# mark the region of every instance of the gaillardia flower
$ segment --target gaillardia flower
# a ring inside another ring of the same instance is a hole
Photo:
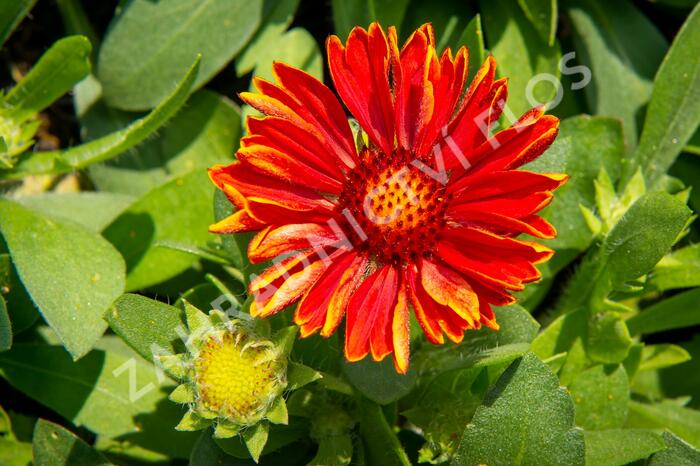
[[[345,358],[354,362],[370,354],[377,361],[392,353],[397,371],[406,373],[409,362],[409,305],[430,342],[461,341],[465,330],[486,326],[498,330],[492,307],[514,303],[513,293],[541,276],[534,265],[548,259],[554,251],[535,242],[517,239],[521,233],[544,239],[556,236],[553,226],[535,214],[550,202],[553,190],[566,181],[566,175],[534,173],[515,169],[541,155],[556,137],[559,120],[538,107],[530,110],[510,127],[491,136],[490,130],[499,118],[507,95],[507,80],[495,78],[495,60],[489,56],[466,87],[468,52],[463,47],[453,56],[449,49],[438,56],[431,24],[416,30],[399,50],[395,28],[385,31],[374,22],[367,31],[356,26],[344,44],[334,35],[327,42],[328,65],[336,91],[361,128],[354,136],[342,105],[329,88],[310,75],[282,63],[274,63],[275,83],[255,78],[256,93],[242,93],[241,98],[264,116],[247,118],[248,135],[242,138],[236,163],[210,168],[210,177],[237,208],[234,214],[210,227],[214,233],[258,232],[249,244],[248,255],[252,263],[283,257],[251,281],[252,315],[266,317],[298,302],[293,319],[305,337],[316,332],[329,337],[345,317]]]

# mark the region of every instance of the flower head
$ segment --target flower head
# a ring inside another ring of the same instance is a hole
[[[534,265],[548,259],[554,251],[535,242],[517,238],[521,233],[540,238],[554,238],[555,228],[535,214],[552,200],[552,191],[564,182],[567,176],[515,170],[540,155],[556,137],[559,120],[534,107],[506,130],[490,134],[503,109],[507,92],[506,79],[495,79],[495,59],[489,57],[466,86],[468,51],[463,47],[453,56],[449,49],[438,56],[431,24],[416,30],[399,50],[395,28],[385,31],[375,22],[366,30],[355,27],[344,45],[336,35],[327,40],[328,61],[334,87],[361,130],[354,136],[342,105],[330,89],[310,75],[282,63],[274,63],[275,83],[255,78],[256,93],[242,93],[241,98],[264,115],[247,119],[248,135],[242,139],[236,163],[210,168],[210,177],[239,210],[210,228],[215,233],[258,232],[249,245],[248,256],[255,263],[285,256],[251,282],[252,315],[265,317],[298,302],[294,317],[303,337],[317,332],[329,337],[345,317],[345,358],[354,362],[370,354],[377,361],[392,353],[397,371],[406,373],[409,361],[409,305],[430,342],[461,341],[465,330],[485,326],[498,329],[491,306],[514,303],[512,292],[541,277]]]
[[[248,323],[236,319],[232,320],[219,311],[213,310],[208,316],[187,303],[186,313],[189,332],[186,353],[175,355],[161,355],[158,359],[167,372],[182,382],[169,397],[174,401],[189,404],[189,410],[177,428],[181,430],[196,430],[215,424],[215,435],[220,438],[231,437],[241,430],[265,420],[276,423],[287,423],[287,411],[282,395],[288,384],[288,356],[291,346],[286,340],[295,334],[285,329],[271,338],[257,334]]]

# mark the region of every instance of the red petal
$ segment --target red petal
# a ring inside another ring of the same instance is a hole
[[[332,92],[316,79],[298,70],[289,72],[292,68],[277,64],[275,70],[279,77],[284,76],[284,84],[289,85],[293,90],[282,88],[260,78],[256,78],[252,81],[261,94],[245,92],[240,94],[241,99],[265,115],[286,119],[302,130],[311,134],[327,147],[327,157],[334,157],[336,161],[352,169],[357,163],[356,150],[350,129],[339,102]],[[306,85],[310,86],[319,95],[300,89]]]
[[[263,118],[249,117],[246,121],[248,133],[263,138],[264,144],[270,147],[286,153],[303,163],[324,172],[328,176],[340,181],[344,179],[343,169],[347,166],[330,152],[330,148],[316,135],[316,131],[309,131],[296,125],[292,121],[277,117],[269,116]]]
[[[447,216],[458,218],[464,213],[471,213],[471,215],[477,215],[482,212],[489,212],[514,218],[519,218],[528,217],[538,212],[550,203],[553,198],[553,193],[549,192],[536,192],[522,197],[517,197],[520,193],[509,193],[505,194],[500,197],[494,197],[487,200],[475,202],[467,202],[458,204],[450,205],[447,211]]]
[[[393,311],[392,329],[394,357],[394,365],[398,373],[405,374],[408,370],[410,354],[410,327],[408,303],[408,296],[406,283],[403,279],[399,287],[396,305]]]
[[[349,297],[356,288],[366,265],[366,258],[352,253],[345,253],[338,256],[319,279],[313,287],[300,302],[294,316],[294,322],[301,327],[302,337],[306,337],[323,327],[322,336],[330,336],[335,330],[344,315]]]
[[[413,33],[406,42],[400,53],[400,75],[394,76],[396,99],[395,105],[396,119],[396,134],[399,145],[407,150],[414,150],[416,141],[426,124],[432,117],[436,105],[433,92],[433,83],[439,79],[440,66],[432,40],[432,26],[426,25]]]
[[[302,223],[327,220],[333,213],[335,206],[332,202],[310,189],[292,185],[266,176],[258,172],[252,166],[239,162],[235,162],[225,167],[216,166],[212,169],[223,173],[216,177],[220,180],[225,179],[224,189],[226,193],[233,192],[236,197],[245,200],[245,207],[250,215],[262,222],[269,223]]]
[[[384,266],[367,277],[360,285],[349,301],[347,312],[345,348],[345,356],[348,361],[357,361],[365,357],[370,350],[370,336],[376,324],[385,322],[396,303],[398,288],[398,272],[391,266]]]
[[[534,108],[525,114],[511,127],[499,132],[495,136],[484,142],[471,153],[469,157],[472,166],[467,170],[468,176],[479,176],[489,172],[514,169],[535,159],[547,149],[555,139],[558,132],[559,119],[550,115],[543,115],[543,108]],[[457,170],[453,175],[455,179],[464,172]]]
[[[226,234],[259,230],[265,226],[265,224],[251,217],[246,210],[238,210],[233,214],[210,226],[208,232],[220,234]]]
[[[485,174],[479,177],[473,177],[468,174],[448,186],[448,191],[452,193],[459,203],[470,201],[485,200],[509,194],[517,194],[521,197],[531,193],[548,191],[552,191],[567,181],[569,177],[565,174],[543,173],[509,170],[511,171],[498,171]]]
[[[274,258],[286,253],[301,249],[318,248],[340,242],[335,232],[328,224],[320,224],[310,223],[308,224],[290,224],[279,226],[269,226],[258,233],[248,244],[248,256],[252,263],[256,263]]]
[[[314,252],[304,252],[274,265],[253,280],[249,287],[254,299],[250,308],[250,313],[255,317],[266,317],[280,311],[300,299],[305,292],[316,282],[326,267],[328,260],[318,259]]]
[[[474,248],[473,253],[478,253],[482,252],[507,258],[511,257],[516,258],[521,258],[525,260],[536,264],[546,261],[553,255],[554,251],[547,247],[538,243],[530,241],[519,240],[512,238],[499,236],[487,231],[470,228],[448,229],[445,234],[445,238],[460,242],[474,243],[481,246]]]
[[[504,86],[505,82],[494,83],[496,63],[492,56],[489,56],[477,72],[455,116],[445,130],[445,137],[441,139],[437,156],[443,157],[445,166],[449,168],[459,167],[466,168],[473,164],[471,153],[476,146],[484,137],[479,134],[488,133],[487,128],[489,124],[489,115],[495,115],[494,104],[494,96],[500,87]]]
[[[443,306],[447,306],[455,312],[472,326],[479,321],[479,315],[478,298],[467,281],[455,271],[440,264],[432,262],[426,259],[422,259],[420,268],[421,274],[421,283],[423,287],[432,298],[439,304]]]
[[[496,213],[478,210],[464,210],[459,212],[451,213],[449,219],[458,222],[464,226],[474,226],[481,227],[500,235],[509,236],[516,236],[522,233],[540,238],[551,239],[556,236],[556,231],[550,223],[543,219],[535,215],[530,216],[518,219]]]
[[[337,179],[329,176],[315,168],[316,166],[303,163],[300,159],[283,151],[261,144],[254,143],[253,141],[263,139],[257,136],[249,136],[241,139],[241,147],[236,154],[238,159],[254,167],[259,171],[267,175],[298,186],[303,186],[315,189],[321,192],[339,195],[343,188],[343,183]]]
[[[433,152],[438,139],[443,140],[443,132],[447,134],[448,124],[452,118],[456,107],[463,92],[467,74],[468,54],[466,48],[461,47],[453,61],[449,48],[444,51],[440,61],[440,72],[439,77],[433,85],[434,101],[438,103],[435,108],[431,120],[426,124],[425,128],[417,142],[415,152],[419,154],[428,154]]]
[[[326,43],[330,73],[335,87],[343,101],[373,142],[387,154],[392,153],[394,146],[394,114],[392,97],[388,79],[389,71],[389,46],[384,32],[377,23],[372,23],[367,31],[357,26],[350,32],[345,48],[337,36],[331,36]]]
[[[335,148],[340,150],[340,154],[327,154],[331,156],[340,156],[341,160],[357,162],[355,143],[344,111],[339,101],[330,89],[317,79],[301,70],[289,66],[283,63],[275,62],[273,66],[274,74],[285,90],[289,92],[299,103],[299,114],[308,121],[313,121],[315,125],[327,138]],[[351,169],[354,165],[347,164]]]
[[[425,291],[418,278],[418,272],[415,265],[409,265],[405,271],[406,282],[408,286],[409,296],[417,319],[424,333],[430,342],[434,344],[440,344],[444,343],[444,338],[438,322],[439,317],[434,308],[432,299]]]
[[[500,328],[499,324],[496,322],[496,318],[494,313],[490,304],[484,300],[480,300],[480,304],[481,318],[480,322],[493,330],[499,330]]]

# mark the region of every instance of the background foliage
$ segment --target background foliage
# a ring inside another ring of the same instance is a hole
[[[469,46],[472,73],[489,52],[497,58],[499,75],[509,77],[509,107],[517,116],[530,107],[527,84],[544,73],[555,79],[538,83],[528,91],[539,101],[562,100],[550,110],[563,120],[555,145],[527,169],[570,174],[571,178],[544,213],[560,233],[549,245],[558,252],[542,269],[544,279],[523,291],[519,305],[496,310],[502,331],[471,331],[462,344],[435,347],[424,342],[417,327],[412,334],[412,368],[407,376],[396,376],[390,362],[343,363],[338,338],[301,340],[293,347],[291,361],[313,367],[309,380],[324,376],[288,397],[290,426],[273,429],[257,447],[261,464],[405,465],[410,463],[516,465],[700,465],[700,233],[694,214],[700,207],[700,10],[696,0],[469,0],[138,0],[91,2],[76,0],[0,0],[1,81],[5,92],[0,95],[0,349],[0,463],[9,465],[208,464],[245,465],[254,463],[240,440],[214,440],[210,431],[187,433],[173,430],[184,410],[166,399],[175,384],[155,369],[151,344],[174,349],[183,299],[206,310],[221,294],[240,307],[245,301],[245,283],[253,268],[244,255],[247,237],[214,237],[206,226],[230,213],[230,206],[207,179],[206,167],[232,161],[250,109],[240,105],[236,93],[250,88],[251,76],[271,77],[272,60],[286,61],[328,82],[322,49],[328,33],[346,37],[351,28],[375,20],[397,27],[402,39],[426,20],[434,23],[439,48]],[[270,320],[273,329],[289,325],[290,310]]]

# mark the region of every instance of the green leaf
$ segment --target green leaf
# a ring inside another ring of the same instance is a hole
[[[666,446],[661,436],[653,431],[639,429],[611,429],[596,431],[584,431],[586,450],[586,466],[616,466],[630,463],[647,458],[653,453],[663,450]]]
[[[54,174],[65,173],[84,168],[91,164],[105,161],[135,146],[144,140],[164,124],[184,105],[199,67],[200,58],[198,56],[187,73],[171,93],[154,109],[147,115],[135,121],[125,128],[92,141],[66,150],[37,152],[20,160],[13,171],[0,172],[0,179],[19,179],[29,175],[50,173]]]
[[[691,359],[690,355],[686,350],[679,346],[671,344],[658,344],[654,345],[647,345],[643,348],[642,361],[640,362],[639,371],[645,371],[661,369],[681,364]]]
[[[488,393],[482,405],[478,408],[471,422],[465,429],[458,451],[451,464],[455,466],[467,464],[500,464],[517,465],[526,464],[549,465],[583,465],[585,454],[583,432],[574,427],[574,408],[570,398],[560,387],[557,377],[531,352],[513,362]]]
[[[34,463],[44,466],[69,466],[75,464],[94,466],[107,466],[113,464],[81,439],[62,427],[46,420],[39,419],[35,426],[33,440]]]
[[[281,463],[276,463],[271,459],[287,450],[286,446],[294,446],[296,442],[309,434],[308,430],[309,426],[307,420],[291,417],[289,425],[282,425],[263,423],[267,425],[267,439],[260,455],[259,463],[275,465]],[[246,430],[251,431],[253,426],[241,432],[241,435],[223,439],[219,438],[215,439],[216,444],[224,451],[228,454],[237,458],[250,460],[251,454],[243,437]],[[282,461],[284,465],[288,461]],[[263,437],[259,437],[260,442]]]
[[[124,291],[124,261],[115,249],[100,236],[76,224],[56,222],[40,216],[18,204],[8,200],[0,199],[0,229],[9,249],[19,276],[34,302],[46,320],[56,332],[66,348],[75,359],[85,355],[106,329],[106,323],[102,318],[108,307]]]
[[[273,78],[272,66],[274,61],[280,61],[299,68],[320,79],[323,79],[323,59],[319,47],[312,35],[306,30],[302,28],[293,28],[286,32],[279,40],[275,47],[265,51],[266,53],[257,57],[258,63],[255,69],[254,75],[269,80]]]
[[[557,10],[557,4],[556,0],[517,0],[520,6],[528,19],[537,31],[542,39],[550,46],[554,45],[558,15]]]
[[[476,14],[467,25],[456,44],[457,49],[462,46],[467,46],[469,57],[468,69],[470,76],[474,75],[486,58],[486,53],[484,43],[484,37],[480,15]]]
[[[188,0],[173,0],[165,2],[154,2],[147,0],[133,0],[123,6],[114,17],[99,52],[97,76],[103,86],[103,97],[110,106],[126,110],[145,110],[153,107],[168,94],[171,83],[176,81],[189,66],[197,54],[201,54],[203,58],[200,72],[194,84],[195,89],[202,86],[225,66],[244,46],[260,24],[263,7],[263,0],[208,0],[201,2],[192,2]]]
[[[214,188],[204,170],[196,170],[176,178],[148,192],[134,203],[104,230],[104,236],[114,244],[124,257],[128,272],[126,286],[127,290],[136,290],[151,286],[173,277],[190,267],[196,260],[192,255],[161,246],[160,243],[172,242],[203,246],[214,237],[208,231],[208,227],[213,221],[210,204]]]
[[[91,23],[86,13],[80,0],[57,0],[56,4],[60,12],[65,28],[66,33],[71,34],[81,34],[88,38],[93,47],[93,51],[91,59],[94,63],[97,50],[94,49],[99,48],[100,40]]]
[[[359,431],[366,449],[367,464],[387,466],[410,466],[410,462],[397,437],[392,430],[385,417],[380,406],[364,398],[361,397],[357,400],[360,420],[360,424]]]
[[[668,251],[678,238],[691,216],[691,212],[683,202],[668,194],[657,192],[647,194],[635,202],[616,225],[605,240],[602,249],[607,256],[607,262],[613,284],[619,284],[638,278],[651,270]]]
[[[649,276],[646,288],[659,291],[700,286],[700,244],[694,244],[675,251],[661,259]]]
[[[31,298],[22,284],[18,276],[9,254],[0,254],[0,295],[5,299],[6,303],[12,303],[12,305],[7,307],[7,311],[9,319],[12,323],[12,329],[14,334],[18,334],[27,329],[38,319],[39,314]],[[0,238],[0,249],[4,243]]]
[[[591,315],[589,319],[586,344],[587,356],[594,361],[609,364],[615,364],[624,361],[628,354],[629,350],[633,343],[628,330],[623,319],[615,312],[604,312]]]
[[[607,298],[613,290],[631,290],[626,283],[638,279],[651,270],[668,251],[681,235],[691,217],[691,213],[684,202],[673,196],[662,192],[652,192],[641,197],[629,207],[605,238],[600,246],[591,249],[580,265],[562,294],[552,314],[556,315],[585,307],[597,313],[610,310],[617,311],[626,311],[631,309]]]
[[[510,364],[506,362],[495,366],[454,370],[440,373],[430,378],[423,377],[417,389],[400,404],[410,407],[400,413],[422,430],[425,443],[419,452],[420,461],[429,461],[433,463],[440,463],[450,458],[458,446],[461,432],[473,416],[475,411],[480,405],[490,385],[505,369]]]
[[[243,431],[242,436],[252,458],[253,458],[257,463],[268,439],[269,425],[268,423],[262,422]]]
[[[181,340],[186,334],[186,329],[183,319],[183,312],[178,308],[135,294],[125,294],[116,301],[109,312],[105,316],[111,329],[139,354],[147,360],[153,361],[154,350],[157,350],[155,354],[172,354],[180,352],[182,348]]]
[[[490,0],[480,2],[487,38],[487,43],[497,62],[499,76],[509,77],[509,89],[507,107],[516,119],[532,107],[552,101],[555,97],[559,88],[548,79],[533,79],[536,75],[549,74],[556,78],[560,77],[559,64],[561,54],[558,44],[550,47],[539,35],[514,0]]]
[[[649,334],[679,328],[689,327],[700,324],[700,308],[696,305],[700,300],[700,287],[695,289],[678,294],[654,304],[627,320],[628,327],[632,335]]]
[[[694,466],[700,463],[700,451],[690,445],[672,433],[664,431],[663,436],[667,449],[654,454],[648,463],[648,466]]]
[[[28,14],[35,4],[37,0],[16,0],[14,1],[7,1],[0,3],[0,46],[4,43],[24,17]]]
[[[246,462],[227,454],[217,446],[209,431],[203,431],[193,449],[190,458],[190,466],[209,466],[213,465],[224,466],[241,466],[247,464]]]
[[[67,92],[90,72],[90,61],[91,45],[87,38],[82,36],[70,36],[57,41],[39,60],[25,77],[15,86],[8,93],[4,100],[5,105],[12,107],[9,114],[12,119],[21,123],[47,107]]]
[[[463,342],[457,345],[448,345],[436,347],[425,347],[415,353],[413,364],[419,373],[432,373],[461,368],[482,367],[504,363],[509,363],[514,359],[521,356],[528,351],[530,342],[536,337],[539,325],[527,311],[518,305],[495,307],[494,312],[501,329],[497,332],[483,326],[480,330],[470,332]]]
[[[631,147],[635,147],[639,130],[637,124],[639,112],[651,96],[654,75],[668,48],[668,43],[652,22],[630,2],[623,0],[611,3],[598,0],[576,0],[570,3],[568,13],[574,27],[576,49],[581,55],[579,61],[588,64],[592,69],[592,81],[584,88],[589,105],[596,114],[623,119],[626,140]]]
[[[186,383],[177,386],[170,394],[168,398],[175,403],[186,404],[192,403],[196,401],[197,395],[192,385],[188,383]]]
[[[353,386],[369,399],[379,404],[388,404],[401,398],[411,391],[417,380],[417,373],[410,367],[408,373],[404,375],[397,373],[390,358],[386,358],[379,363],[367,358],[360,361],[351,363],[345,362],[342,368],[343,372]]]
[[[195,445],[190,456],[190,466],[255,466],[256,464],[241,443],[242,455],[233,455],[221,448],[220,444],[225,442],[228,444],[234,441],[240,443],[239,437],[222,441],[213,439],[210,431],[204,431]],[[257,464],[262,466],[295,465],[300,466],[308,461],[309,442],[297,442],[283,447],[269,454],[265,451]]]
[[[11,350],[0,354],[0,375],[18,390],[61,415],[77,426],[83,426],[99,435],[104,435],[145,448],[181,458],[188,455],[197,436],[178,432],[173,429],[182,415],[181,408],[166,399],[166,395],[174,387],[158,376],[154,367],[141,359],[127,356],[117,351],[94,350],[79,361],[73,362],[65,351],[59,346],[35,345],[15,345]]]
[[[30,443],[20,442],[1,437],[0,438],[0,464],[7,466],[27,466],[32,464],[33,457],[32,452],[32,446]]]
[[[134,201],[133,197],[116,193],[98,192],[72,192],[60,193],[52,192],[18,198],[17,201],[28,209],[59,221],[73,221],[92,231],[99,233],[116,218],[124,210]]]
[[[275,47],[265,50],[263,55],[257,57],[257,65],[253,73],[256,76],[269,80],[273,80],[273,62],[278,61],[299,68],[321,80],[323,79],[323,58],[317,43],[311,34],[303,28],[293,28],[280,37]],[[258,115],[257,111],[246,105],[242,112],[242,122],[250,115]],[[258,92],[251,81],[250,88],[251,92]]]
[[[586,430],[602,430],[619,428],[623,426],[627,416],[629,397],[629,384],[627,374],[622,365],[610,366],[597,365],[580,373],[569,386],[570,395],[574,402],[576,425]]]
[[[200,416],[196,413],[192,411],[188,410],[183,416],[179,423],[175,426],[175,430],[184,432],[201,430],[210,426],[212,422],[210,419],[204,418]]]
[[[290,390],[295,390],[323,377],[321,373],[312,368],[299,363],[290,362],[288,366],[287,378],[288,384],[287,388]]]
[[[372,21],[377,21],[385,28],[391,26],[395,26],[398,30],[406,14],[409,0],[332,0],[331,2],[335,32],[343,41],[346,40],[350,32],[356,25],[366,29]]]
[[[267,412],[265,416],[269,422],[276,424],[280,424],[284,425],[288,424],[289,420],[289,416],[286,404],[283,398],[277,398],[273,403]]]
[[[635,152],[633,162],[626,171],[625,181],[631,177],[637,166],[642,168],[645,177],[653,187],[666,172],[700,124],[700,55],[698,48],[700,41],[700,3],[693,10],[676,36],[656,75],[651,100],[649,104],[639,146]]]
[[[630,401],[629,407],[630,411],[627,426],[631,427],[648,428],[667,428],[697,448],[700,447],[700,412],[695,410],[680,406],[675,402],[670,400],[666,400],[660,403],[648,404],[635,401]]]
[[[217,163],[229,163],[237,147],[240,136],[240,110],[232,102],[216,93],[205,89],[193,94],[179,113],[165,126],[159,130],[158,135],[132,150],[102,164],[96,164],[89,167],[90,178],[99,190],[139,195],[169,180],[172,176],[184,174],[196,168],[205,169]],[[98,101],[81,116],[84,138],[93,139],[118,130],[131,123],[135,114],[120,111],[107,107],[102,101]]]
[[[681,343],[682,348],[691,356],[690,360],[678,365],[671,366],[657,371],[649,371],[642,373],[651,379],[652,390],[657,392],[647,398],[655,400],[663,398],[690,397],[687,406],[696,409],[700,408],[700,335],[696,334],[691,341]],[[639,377],[634,379],[637,383]],[[636,389],[638,384],[634,383]]]
[[[411,0],[400,29],[402,37],[406,38],[422,25],[428,22],[432,23],[436,37],[436,49],[440,54],[447,46],[451,47],[452,51],[456,53],[458,40],[466,27],[469,19],[473,17],[476,12],[476,8],[467,2],[455,2],[451,0]],[[393,24],[384,22],[384,26]]]
[[[327,465],[346,466],[350,464],[353,456],[353,438],[349,435],[335,435],[320,439],[317,453],[309,464],[318,465]]]
[[[6,304],[4,299],[0,294],[0,352],[5,351],[11,348],[13,339],[12,328],[11,322],[8,314]]]
[[[334,27],[336,33],[342,40],[346,40],[352,28],[358,25],[365,28],[371,21],[367,7],[368,0],[331,0]]]
[[[243,76],[253,70],[258,62],[260,56],[268,56],[276,48],[280,45],[282,36],[292,21],[299,4],[299,0],[265,0],[263,7],[263,16],[262,23],[258,30],[248,44],[237,57],[235,61],[236,72],[238,76]]]

